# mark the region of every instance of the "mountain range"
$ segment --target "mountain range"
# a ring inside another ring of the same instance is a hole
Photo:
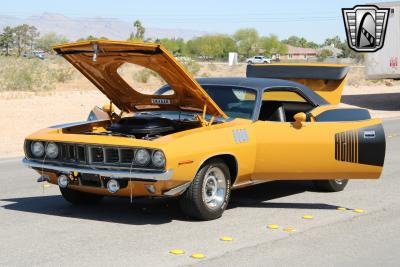
[[[32,16],[23,18],[5,15],[0,15],[0,29],[6,26],[14,26],[25,23],[36,27],[39,31],[41,35],[52,32],[65,36],[71,41],[91,35],[98,37],[106,37],[110,39],[124,40],[128,38],[133,30],[133,21],[129,22],[113,18],[91,17],[93,18],[76,18],[68,17],[64,15],[55,13],[44,13],[38,16]],[[206,34],[208,32],[186,29],[153,28],[144,26],[146,27],[145,38],[150,38],[154,39],[159,38],[182,38],[186,40]]]

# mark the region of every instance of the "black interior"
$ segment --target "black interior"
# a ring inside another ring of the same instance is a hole
[[[315,106],[307,102],[280,101],[263,101],[261,107],[259,116],[259,120],[266,121],[294,122],[294,118],[293,118],[296,113],[302,112],[306,113],[311,111]]]

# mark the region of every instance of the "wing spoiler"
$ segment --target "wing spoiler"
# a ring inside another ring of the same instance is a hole
[[[317,93],[327,101],[332,104],[338,104],[340,101],[342,93],[350,67],[346,65],[332,64],[257,64],[255,65],[247,65],[246,77],[283,79],[294,81],[302,84],[308,87]]]

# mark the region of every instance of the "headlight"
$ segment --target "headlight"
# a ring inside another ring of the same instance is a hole
[[[164,167],[165,163],[165,157],[163,152],[159,150],[158,150],[154,152],[152,156],[152,161],[153,165],[159,168]]]
[[[39,141],[36,141],[31,144],[31,152],[34,157],[41,157],[43,156],[45,151],[43,143]]]
[[[49,157],[50,159],[54,159],[58,157],[59,151],[58,147],[55,143],[51,142],[49,142],[46,147],[46,157]]]
[[[148,164],[150,160],[150,156],[149,152],[145,149],[138,149],[135,154],[135,161],[139,163],[140,165],[144,165]]]

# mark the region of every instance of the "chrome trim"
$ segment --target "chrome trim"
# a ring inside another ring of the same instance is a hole
[[[190,186],[191,182],[186,182],[188,183],[185,183],[169,190],[164,192],[163,195],[171,196],[175,196],[181,193],[182,193]]]
[[[21,161],[25,165],[32,168],[36,168],[48,170],[52,170],[65,173],[76,172],[90,174],[95,174],[116,179],[126,178],[130,178],[140,180],[146,180],[163,181],[170,180],[173,174],[173,169],[168,170],[163,172],[143,172],[124,170],[109,170],[90,168],[75,167],[61,166],[51,164],[47,164],[39,163],[25,158]]]

